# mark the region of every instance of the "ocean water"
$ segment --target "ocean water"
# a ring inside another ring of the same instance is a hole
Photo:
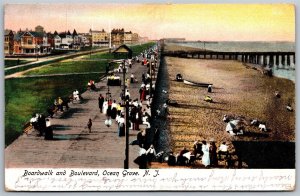
[[[273,75],[277,77],[285,78],[291,80],[295,83],[296,77],[296,70],[294,69],[277,69],[273,67]]]
[[[182,46],[187,46],[192,47],[209,50],[224,52],[294,52],[295,50],[295,43],[293,42],[242,42],[238,41],[234,42],[203,42],[197,41],[195,42],[179,42],[175,43],[178,44]]]
[[[176,42],[177,45],[191,47],[202,49],[224,52],[295,52],[295,42],[239,42],[241,41],[233,42],[204,42],[198,41],[192,42]],[[273,68],[273,75],[278,77],[285,78],[291,80],[295,82],[296,77],[296,73],[295,69],[278,69],[274,67]]]

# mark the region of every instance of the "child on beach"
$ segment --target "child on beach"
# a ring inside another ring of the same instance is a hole
[[[88,130],[89,128],[89,133],[91,133],[92,121],[90,118],[87,124]]]

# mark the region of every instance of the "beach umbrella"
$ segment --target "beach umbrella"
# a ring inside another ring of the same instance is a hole
[[[231,132],[235,129],[238,124],[239,124],[240,120],[231,120],[231,121],[227,123],[226,130],[227,132]]]

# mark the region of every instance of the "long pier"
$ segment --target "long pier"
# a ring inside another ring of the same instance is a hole
[[[263,66],[266,67],[272,67],[276,66],[278,68],[295,68],[295,52],[284,52],[280,51],[276,52],[224,52],[205,50],[201,50],[199,51],[166,51],[162,54],[165,56],[168,56],[184,58],[210,59],[233,60],[237,60],[246,63],[258,64]]]

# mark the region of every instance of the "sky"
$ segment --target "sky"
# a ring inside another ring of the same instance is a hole
[[[107,30],[117,28],[123,28],[127,31],[135,32],[150,39],[171,38],[178,37],[189,40],[216,41],[295,41],[295,7],[291,4],[90,4],[86,4],[6,4],[4,10],[4,25],[5,29],[19,30],[31,29],[38,25],[43,26],[47,32],[49,31],[54,32],[55,30],[59,32],[76,29],[77,32],[82,33],[87,32],[91,29],[96,30]]]

